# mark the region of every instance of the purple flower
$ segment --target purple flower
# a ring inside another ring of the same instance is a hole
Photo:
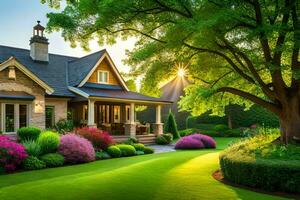
[[[176,144],[175,147],[175,149],[195,149],[210,148],[214,148],[216,147],[216,143],[213,138],[209,137],[211,136],[202,135],[202,134],[197,133],[195,134],[194,134],[182,137]]]

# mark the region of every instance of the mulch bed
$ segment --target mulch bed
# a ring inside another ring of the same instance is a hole
[[[231,182],[225,179],[222,174],[220,170],[217,170],[212,174],[213,178],[222,183],[230,186],[239,188],[249,190],[255,192],[267,194],[277,196],[288,198],[297,199],[295,200],[300,200],[300,194],[293,194],[282,192],[271,192],[263,190],[258,188],[254,188],[247,186],[241,185],[234,183]]]

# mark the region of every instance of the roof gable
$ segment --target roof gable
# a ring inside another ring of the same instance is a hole
[[[127,87],[125,82],[120,73],[116,67],[108,53],[105,50],[103,54],[100,58],[99,58],[95,65],[94,65],[86,75],[80,82],[78,85],[78,87],[80,87],[84,86],[89,79],[92,75],[97,69],[100,64],[106,59],[111,69],[115,76],[115,77],[122,87],[127,91],[129,91],[128,87]]]
[[[0,64],[0,71],[1,71],[11,66],[13,66],[17,68],[26,75],[43,88],[44,88],[47,94],[52,94],[54,91],[54,89],[43,81],[29,70],[26,67],[16,60],[16,58],[12,57],[9,58],[9,59],[4,62]]]

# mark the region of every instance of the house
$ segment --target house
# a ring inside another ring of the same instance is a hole
[[[106,50],[103,50],[80,58],[53,54],[48,53],[48,40],[44,35],[44,27],[39,22],[33,29],[33,35],[30,41],[30,50],[4,46],[0,46],[0,130],[4,133],[14,133],[20,128],[26,126],[35,126],[43,129],[53,127],[60,119],[66,119],[68,115],[81,126],[97,127],[109,131],[111,134],[129,136],[136,136],[137,132],[141,134],[147,130],[142,125],[138,125],[135,120],[135,106],[142,105],[151,105],[156,107],[156,118],[152,129],[155,134],[162,134],[161,111],[162,106],[173,103],[159,98],[154,98],[130,91]]]

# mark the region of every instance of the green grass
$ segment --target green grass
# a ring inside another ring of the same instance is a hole
[[[157,200],[172,200],[225,199],[261,199],[265,200],[272,199],[282,199],[276,197],[236,188],[225,185],[213,179],[212,174],[215,170],[219,168],[218,161],[219,150],[225,148],[229,142],[237,139],[229,138],[217,138],[218,150],[204,150],[182,151],[125,158],[114,159],[94,162],[87,164],[19,173],[0,176],[0,200],[40,200],[55,199],[69,200],[78,199],[82,200],[86,199],[91,200],[95,199],[124,200],[136,200],[141,199],[146,200],[150,199]]]

